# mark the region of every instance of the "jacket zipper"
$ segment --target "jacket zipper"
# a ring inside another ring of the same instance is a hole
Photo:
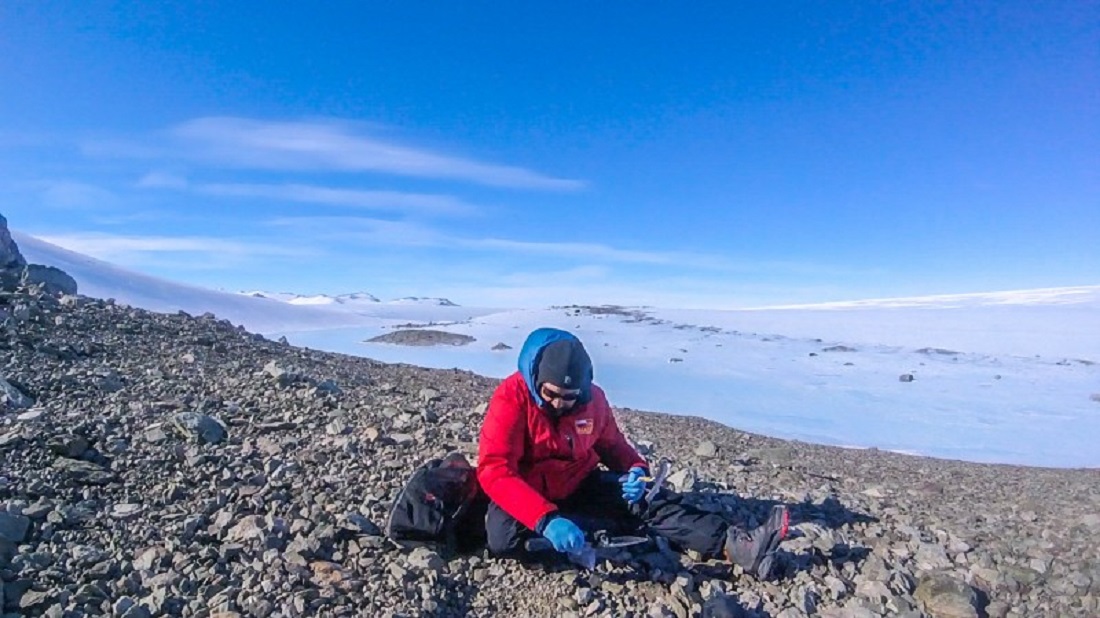
[[[568,446],[570,459],[575,459],[575,451],[573,437],[568,433],[562,429],[562,418],[560,417],[554,420],[554,428],[561,437],[563,437]]]

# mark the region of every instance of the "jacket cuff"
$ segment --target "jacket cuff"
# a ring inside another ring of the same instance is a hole
[[[541,517],[536,524],[534,531],[542,536],[546,526],[554,519],[558,518],[561,515],[557,509],[550,511]]]

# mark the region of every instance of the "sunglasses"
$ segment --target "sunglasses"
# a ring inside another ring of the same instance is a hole
[[[557,392],[549,390],[544,386],[540,387],[540,394],[545,401],[549,402],[558,399],[560,399],[565,402],[571,402],[576,401],[580,396],[580,391],[566,392]]]

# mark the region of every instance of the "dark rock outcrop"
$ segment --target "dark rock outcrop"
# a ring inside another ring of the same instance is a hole
[[[5,270],[18,270],[26,266],[26,262],[19,250],[17,244],[11,236],[6,218],[0,213],[0,269]]]
[[[62,270],[55,267],[27,263],[10,233],[5,216],[0,215],[0,290],[14,290],[20,286],[40,286],[48,293],[56,295],[75,295],[78,289],[77,282],[69,275]]]

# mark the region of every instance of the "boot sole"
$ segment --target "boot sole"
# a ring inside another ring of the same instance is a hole
[[[765,580],[770,577],[775,561],[775,556],[778,546],[787,535],[789,527],[789,511],[785,505],[775,505],[772,509],[766,525],[769,532],[768,542],[764,551],[754,567],[753,571],[758,579]]]

